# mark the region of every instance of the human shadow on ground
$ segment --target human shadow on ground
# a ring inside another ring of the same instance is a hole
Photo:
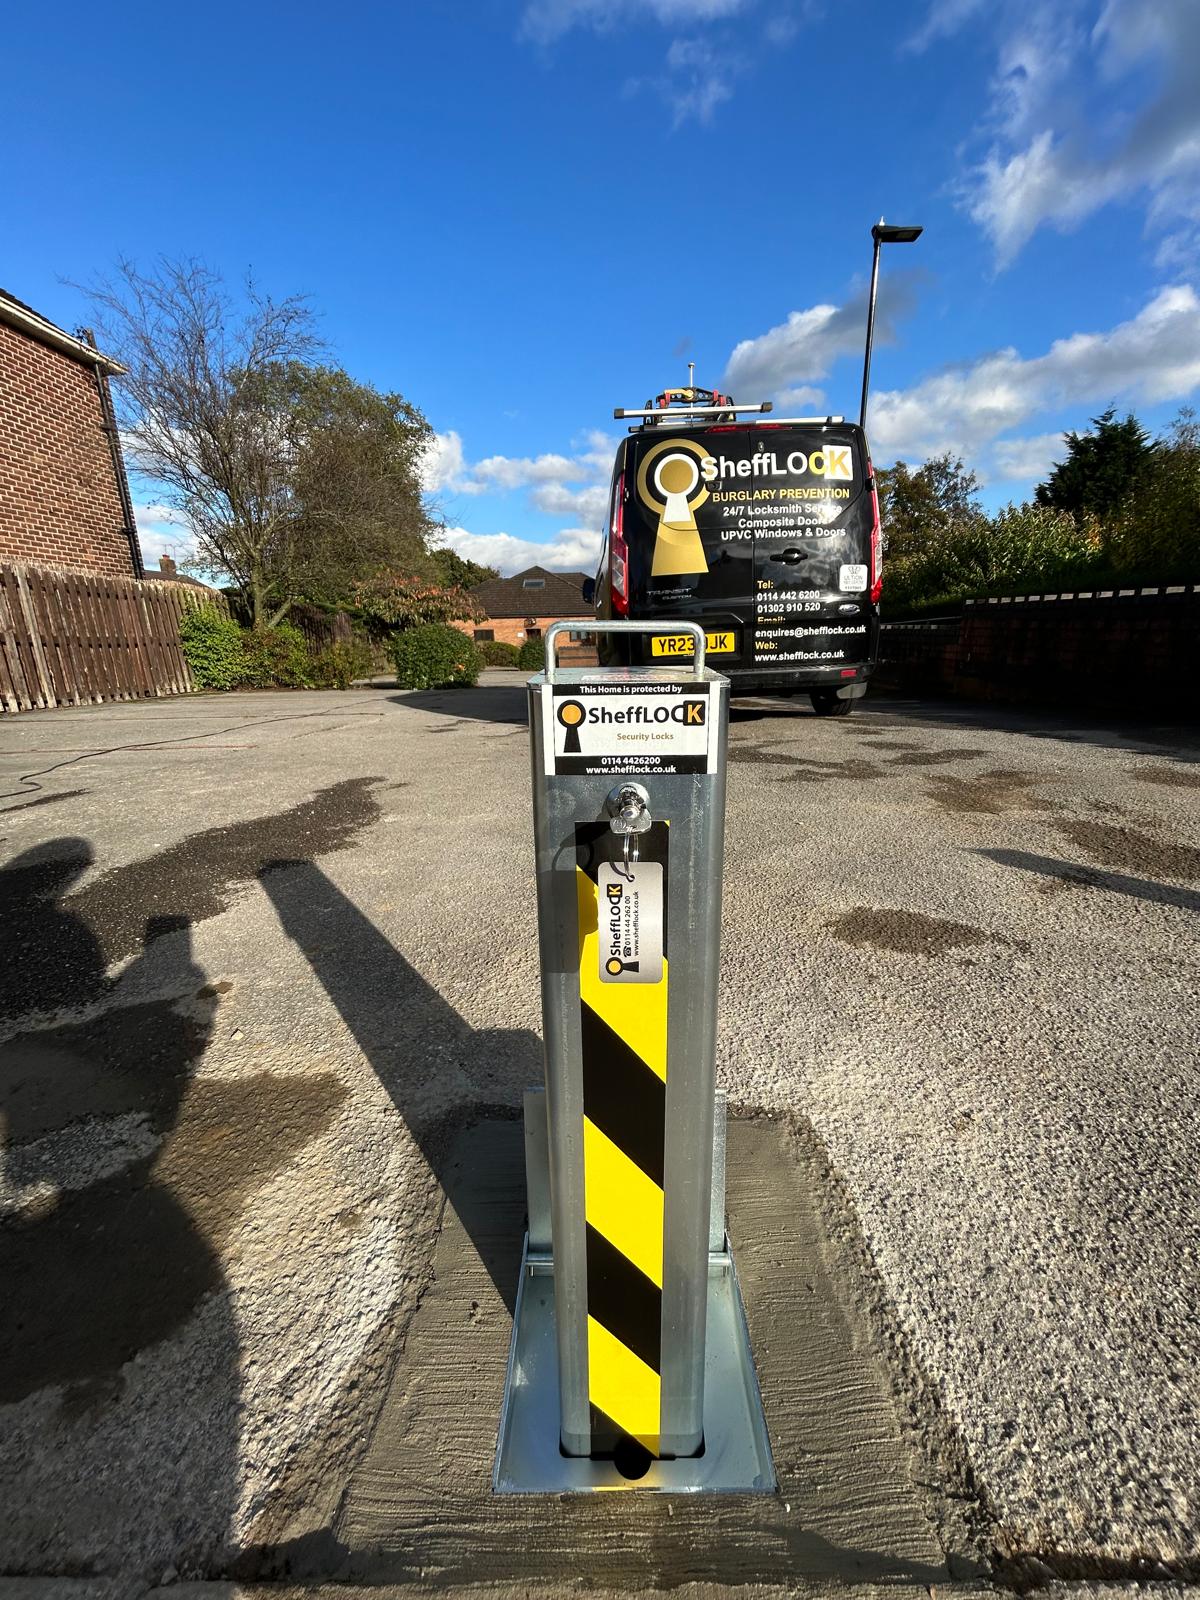
[[[455,1137],[471,1122],[488,1115],[516,1116],[523,1088],[543,1081],[542,1045],[538,1036],[529,1030],[473,1029],[317,866],[307,860],[282,860],[266,864],[260,878],[284,929],[304,955],[399,1112],[443,1192],[452,1190],[450,1159]],[[463,1215],[462,1220],[505,1305],[513,1312],[518,1283],[521,1239],[496,1238],[483,1217]]]
[[[144,948],[116,985],[108,983],[102,949],[89,924],[58,903],[93,859],[87,840],[64,837],[27,852],[0,872],[0,901],[6,909],[0,948],[10,1019],[23,960],[48,976],[36,995],[39,1018],[25,1026],[18,1015],[0,1046],[0,1503],[4,1505],[0,1566],[7,1571],[113,1571],[113,1551],[125,1571],[162,1572],[164,1549],[178,1562],[206,1563],[214,1553],[207,1535],[226,1528],[236,1501],[238,1346],[218,1254],[160,1168],[212,1026],[213,996],[194,961],[187,918],[158,916],[146,920]],[[206,1299],[206,1371],[173,1385],[147,1353],[177,1331]],[[204,1430],[192,1430],[201,1394],[207,1414]],[[45,1019],[72,1006],[74,1018]]]
[[[1122,874],[1066,860],[1009,849],[980,849],[974,852],[1000,865],[1042,876],[1060,887],[1094,887],[1154,904],[1161,904],[1192,912],[1200,912],[1200,892]]]

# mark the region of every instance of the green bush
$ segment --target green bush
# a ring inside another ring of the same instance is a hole
[[[442,624],[429,624],[399,632],[392,637],[391,650],[398,681],[402,688],[419,690],[459,685],[474,685],[484,664],[474,641],[456,627]]]
[[[1019,506],[1010,505],[991,517],[952,526],[933,535],[924,550],[884,563],[884,606],[887,613],[940,604],[956,603],[965,597],[1089,586],[1095,576],[1100,558],[1099,531],[1093,521],[1079,525],[1070,514],[1027,502]]]
[[[182,650],[197,689],[230,689],[241,681],[245,668],[245,655],[242,631],[236,622],[208,604],[187,612],[180,620],[179,629]]]
[[[481,640],[477,638],[475,642],[484,665],[494,667],[507,667],[512,668],[518,666],[519,652],[516,644],[495,640]]]
[[[302,688],[310,685],[310,659],[307,643],[302,633],[293,625],[283,622],[274,627],[255,629],[245,633],[243,640],[245,665],[241,682],[246,686],[254,688]]]
[[[1195,582],[1200,576],[1200,424],[1189,410],[1182,412],[1158,446],[1151,462],[1143,467],[1135,486],[1104,529],[1104,554],[1113,572],[1124,580],[1157,583]]]
[[[517,659],[517,665],[522,671],[535,672],[542,670],[545,665],[545,648],[544,639],[540,637],[528,638],[521,647]]]
[[[371,649],[365,641],[357,640],[334,642],[312,655],[309,668],[309,681],[313,687],[348,689],[354,680],[370,676],[373,665]]]

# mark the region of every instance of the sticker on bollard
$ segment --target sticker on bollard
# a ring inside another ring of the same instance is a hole
[[[689,679],[675,683],[642,684],[587,682],[570,685],[546,684],[541,688],[546,775],[601,775],[608,772],[683,774],[716,771],[718,736],[710,704],[710,684]]]
[[[615,984],[606,973],[601,923],[601,888],[615,879],[621,840],[602,824],[580,824],[575,829],[580,950],[579,954],[584,1126],[583,1152],[586,1247],[588,1385],[594,1454],[612,1454],[625,1435],[656,1456],[659,1451],[663,1266],[664,1167],[668,1010],[668,965],[661,911],[667,874],[669,826],[658,822],[640,837],[639,873],[652,869],[658,879],[660,945],[657,979]]]
[[[600,917],[598,948],[600,981],[607,983],[658,983],[663,976],[663,871],[658,863],[638,861],[636,865],[601,864],[598,870]]]

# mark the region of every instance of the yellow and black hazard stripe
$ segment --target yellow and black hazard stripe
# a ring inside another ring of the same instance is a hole
[[[578,825],[576,832],[584,1129],[588,1359],[593,1456],[610,1456],[630,1439],[655,1456],[659,1452],[663,1257],[665,1104],[666,1094],[669,958],[665,920],[669,827],[660,821],[639,837],[639,861],[661,863],[664,881],[664,974],[657,984],[600,982],[597,873],[602,862],[621,860],[622,842],[605,823]]]

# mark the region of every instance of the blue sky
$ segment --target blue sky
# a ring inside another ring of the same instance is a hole
[[[11,73],[2,106],[7,194],[0,284],[68,328],[85,318],[83,298],[63,280],[88,281],[125,254],[147,267],[157,254],[199,256],[235,281],[248,268],[273,293],[308,292],[334,355],[355,375],[415,400],[439,433],[429,481],[458,549],[511,570],[537,558],[564,568],[591,565],[616,432],[613,405],[636,405],[697,362],[697,380],[809,410],[856,411],[872,221],[922,222],[924,238],[886,251],[870,436],[878,463],[954,449],[985,479],[990,504],[1025,496],[1060,450],[1061,434],[1114,401],[1159,428],[1200,388],[1200,7],[1195,0],[858,0],[463,0],[463,4],[123,6],[104,15],[68,0],[54,14],[61,47],[48,52],[43,17],[25,8],[5,23]],[[169,523],[152,484],[136,483],[147,556],[187,546],[186,531]]]

